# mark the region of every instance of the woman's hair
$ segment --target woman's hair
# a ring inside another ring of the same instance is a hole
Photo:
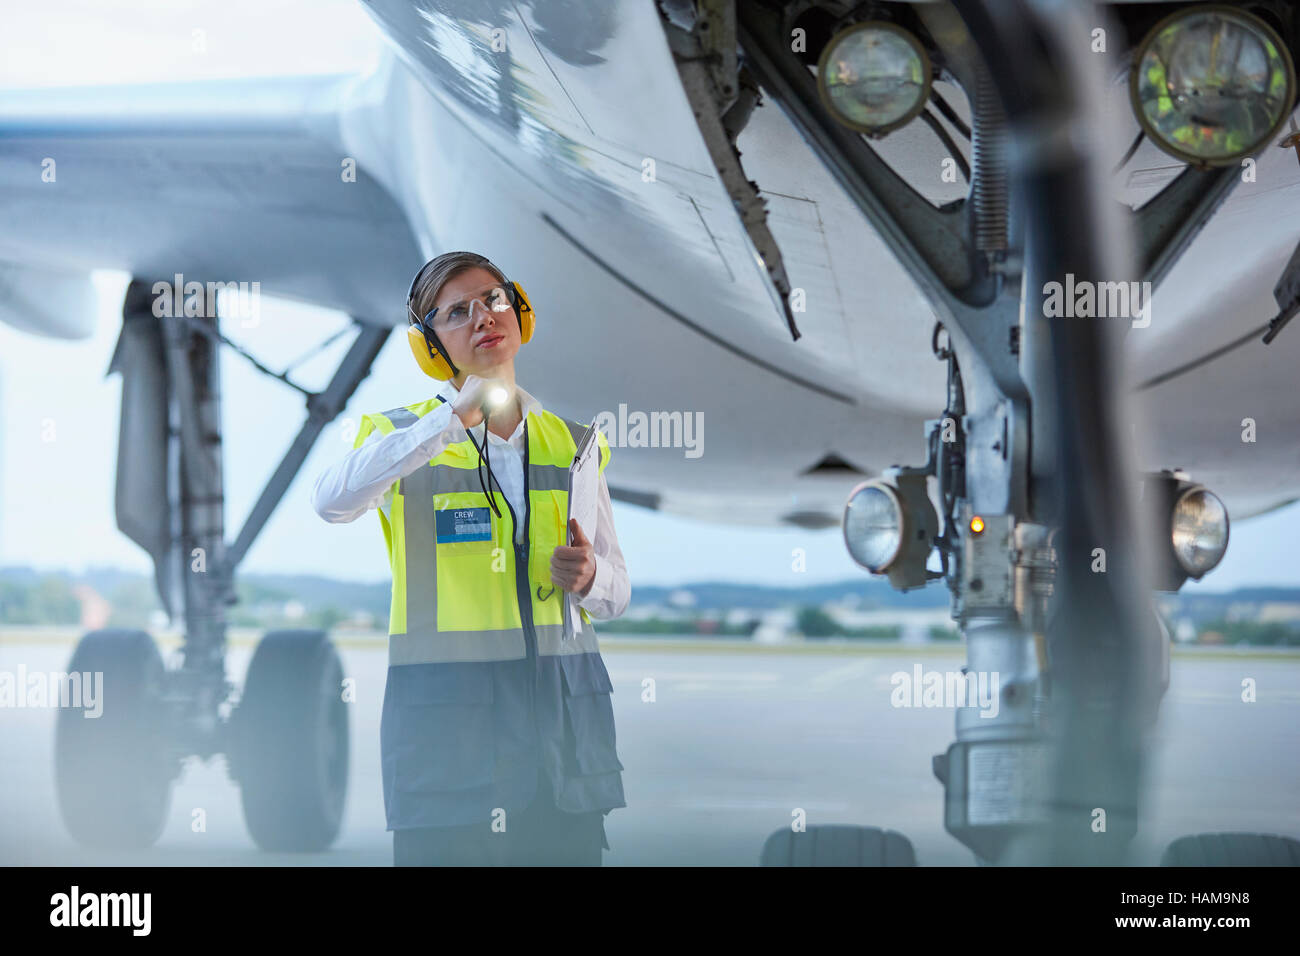
[[[442,287],[456,275],[472,268],[484,268],[504,284],[507,280],[501,271],[484,256],[466,251],[447,252],[428,262],[415,283],[411,299],[411,307],[418,319],[423,319],[433,308]]]

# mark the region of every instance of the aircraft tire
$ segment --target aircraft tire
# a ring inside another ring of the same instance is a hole
[[[230,771],[240,786],[246,825],[257,846],[268,851],[315,852],[330,847],[341,828],[348,779],[349,735],[347,704],[342,697],[342,668],[338,652],[323,630],[288,630],[267,633],[255,648],[241,700],[231,719]]]
[[[1281,835],[1246,833],[1208,833],[1180,837],[1169,844],[1161,859],[1160,866],[1300,866],[1300,841]]]
[[[59,707],[56,722],[55,757],[56,792],[61,816],[71,836],[81,845],[115,849],[137,849],[151,846],[163,830],[170,806],[172,781],[179,769],[179,761],[168,761],[165,712],[162,704],[163,660],[151,636],[143,631],[110,629],[89,632],[79,641],[68,668],[69,673],[101,673],[99,717],[88,717],[85,708]]]
[[[913,846],[904,835],[896,831],[856,825],[820,825],[808,827],[803,833],[784,828],[771,834],[765,843],[760,858],[760,866],[833,866],[846,867],[917,866]]]

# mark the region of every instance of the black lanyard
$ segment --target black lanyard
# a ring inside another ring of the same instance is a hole
[[[486,496],[493,511],[498,518],[502,518],[502,513],[496,504],[495,500],[489,489],[489,484],[495,483],[498,488],[503,488],[491,470],[490,459],[489,414],[485,408],[483,414],[484,438],[482,448],[476,442],[470,430],[466,428],[466,433],[479,454],[479,462],[476,469],[481,488]],[[488,474],[488,482],[484,481],[483,472],[485,467]]]

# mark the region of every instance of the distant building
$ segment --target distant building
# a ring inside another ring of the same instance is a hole
[[[370,631],[376,629],[375,615],[367,611],[359,610],[353,612],[350,616],[334,625],[336,630],[361,631]]]
[[[824,609],[841,626],[847,629],[858,630],[868,628],[898,628],[901,643],[916,644],[928,642],[931,629],[935,627],[948,627],[952,623],[948,607],[928,608],[880,608],[869,610],[845,611],[833,605],[826,605]]]
[[[1225,612],[1225,619],[1230,622],[1245,621],[1251,620],[1255,617],[1257,610],[1257,605],[1253,602],[1236,601],[1229,604]]]
[[[758,643],[774,644],[787,642],[793,639],[795,629],[796,615],[793,608],[779,608],[765,611],[760,617],[758,626],[753,633],[752,639]]]
[[[685,589],[679,589],[671,592],[668,596],[668,603],[672,606],[680,608],[687,608],[695,606],[696,599],[693,593]]]
[[[1256,619],[1261,623],[1274,622],[1290,623],[1295,622],[1300,622],[1300,603],[1286,602],[1269,602],[1260,605]]]
[[[748,608],[733,608],[728,610],[724,618],[724,625],[731,627],[739,627],[744,626],[755,620],[761,619],[762,615],[761,612]]]

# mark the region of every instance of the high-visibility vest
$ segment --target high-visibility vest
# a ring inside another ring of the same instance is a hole
[[[509,814],[531,805],[540,780],[549,784],[556,807],[574,813],[625,807],[611,699],[613,689],[588,615],[581,610],[583,629],[571,639],[562,639],[564,591],[552,584],[549,571],[553,548],[567,542],[567,474],[584,426],[544,411],[525,416],[525,516],[516,515],[502,492],[492,489],[501,517],[492,514],[477,474],[478,452],[469,439],[456,443],[396,483],[388,516],[380,512],[393,578],[389,633],[389,663],[380,729],[383,788],[388,829],[486,823],[503,809]],[[439,397],[362,418],[356,448],[375,428],[386,434],[411,425],[443,403]],[[610,460],[607,440],[600,434],[600,472]],[[515,523],[526,522],[519,547],[514,544]]]
[[[528,514],[518,515],[500,490],[491,489],[502,518],[493,515],[478,476],[479,453],[469,439],[448,445],[435,459],[396,482],[389,516],[380,513],[393,579],[389,626],[389,665],[462,661],[510,660],[527,656],[531,621],[538,656],[598,651],[593,625],[585,610],[579,609],[584,627],[574,639],[562,641],[564,591],[552,584],[549,567],[553,549],[567,543],[567,475],[585,426],[544,410],[526,416],[524,475]],[[423,402],[364,416],[353,446],[358,448],[375,428],[384,434],[409,426],[443,403],[439,396]],[[598,432],[601,473],[610,459],[607,437]],[[456,534],[475,518],[484,522],[481,534]],[[515,526],[520,520],[527,524],[521,545],[515,545]]]

